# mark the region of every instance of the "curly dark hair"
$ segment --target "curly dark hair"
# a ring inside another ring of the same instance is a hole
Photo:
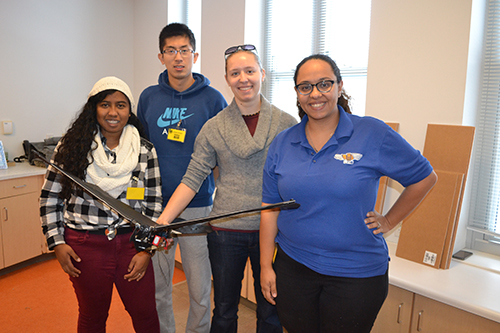
[[[65,170],[81,179],[85,179],[87,168],[91,162],[89,162],[88,157],[90,151],[99,127],[97,119],[97,106],[107,96],[119,90],[110,89],[101,92],[89,98],[87,102],[78,114],[61,140],[57,152],[54,157],[54,162]],[[59,195],[64,200],[69,199],[72,193],[81,195],[82,190],[78,187],[67,177],[61,177],[61,183],[62,189]],[[127,123],[133,125],[138,129],[140,136],[145,138],[145,133],[141,123],[135,114],[130,109],[130,116]]]
[[[338,82],[342,81],[340,70],[334,60],[327,55],[321,54],[314,54],[303,59],[297,66],[295,70],[294,77],[293,77],[295,86],[297,83],[297,78],[299,69],[309,60],[320,60],[324,61],[330,65]],[[351,114],[350,100],[351,98],[345,91],[343,88],[337,104],[341,106],[346,112]],[[298,113],[301,120],[305,114],[306,114],[300,105],[299,101],[297,100]]]

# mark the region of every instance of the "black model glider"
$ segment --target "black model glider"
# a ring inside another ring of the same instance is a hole
[[[213,216],[189,220],[177,219],[172,224],[162,225],[156,223],[141,213],[135,210],[123,202],[111,196],[97,185],[88,183],[73,175],[63,170],[62,168],[51,162],[40,153],[36,148],[32,147],[35,154],[46,163],[50,165],[90,194],[134,225],[135,229],[131,237],[131,241],[133,241],[135,246],[138,251],[151,250],[164,247],[168,238],[172,238],[173,234],[195,233],[206,232],[210,229],[208,222],[237,215],[244,214],[277,208],[284,209],[294,209],[301,206],[293,200],[250,209],[236,211]],[[113,224],[108,226],[106,233],[109,239],[113,239],[116,234],[116,229],[117,225],[120,221],[119,220]]]

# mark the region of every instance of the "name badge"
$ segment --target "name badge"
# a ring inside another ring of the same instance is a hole
[[[173,141],[184,143],[186,134],[186,129],[180,128],[171,128],[168,130],[168,134],[167,139]]]
[[[127,188],[126,199],[129,200],[144,200],[145,190],[144,188],[136,187],[129,187]]]

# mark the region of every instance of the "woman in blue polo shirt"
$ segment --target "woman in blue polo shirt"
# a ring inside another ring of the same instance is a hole
[[[263,205],[294,199],[302,205],[298,210],[268,211],[261,214],[260,237],[261,259],[261,284],[264,295],[271,304],[276,303],[280,320],[289,333],[300,332],[369,332],[386,297],[388,289],[388,251],[383,235],[405,218],[420,202],[435,183],[437,178],[429,162],[397,133],[381,121],[370,117],[359,117],[351,114],[339,69],[332,59],[324,55],[313,55],[306,58],[297,66],[294,77],[301,123],[279,134],[270,146],[264,170],[263,183]],[[406,188],[386,216],[374,211],[379,179],[385,175],[400,182]],[[275,243],[277,243],[277,254],[273,265]]]

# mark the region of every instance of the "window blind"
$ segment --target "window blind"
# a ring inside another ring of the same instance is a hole
[[[289,0],[267,0],[265,8],[264,33],[265,51],[264,49],[263,65],[266,70],[266,78],[263,88],[264,95],[275,105],[292,114],[296,110],[294,102],[296,98],[293,86],[293,75],[295,67],[303,58],[313,53],[314,31],[314,26],[321,26],[321,21],[313,26],[314,10],[317,0],[310,3]]]
[[[469,230],[478,231],[491,236],[500,236],[500,225],[498,221],[500,211],[500,0],[490,0],[488,4],[485,32],[484,63],[480,101],[480,108],[477,118],[475,146],[475,153],[473,163],[472,187],[469,214]]]
[[[312,54],[319,53],[330,55],[337,63],[341,71],[347,93],[353,96],[357,106],[352,107],[355,114],[364,115],[369,38],[369,31],[371,8],[371,0],[360,0],[352,2],[336,0],[313,0],[309,2],[293,0],[266,0],[264,8],[264,49],[262,53],[263,66],[266,70],[266,78],[263,88],[264,94],[274,105],[297,117],[296,96],[294,89],[293,76],[295,68],[302,59]]]

